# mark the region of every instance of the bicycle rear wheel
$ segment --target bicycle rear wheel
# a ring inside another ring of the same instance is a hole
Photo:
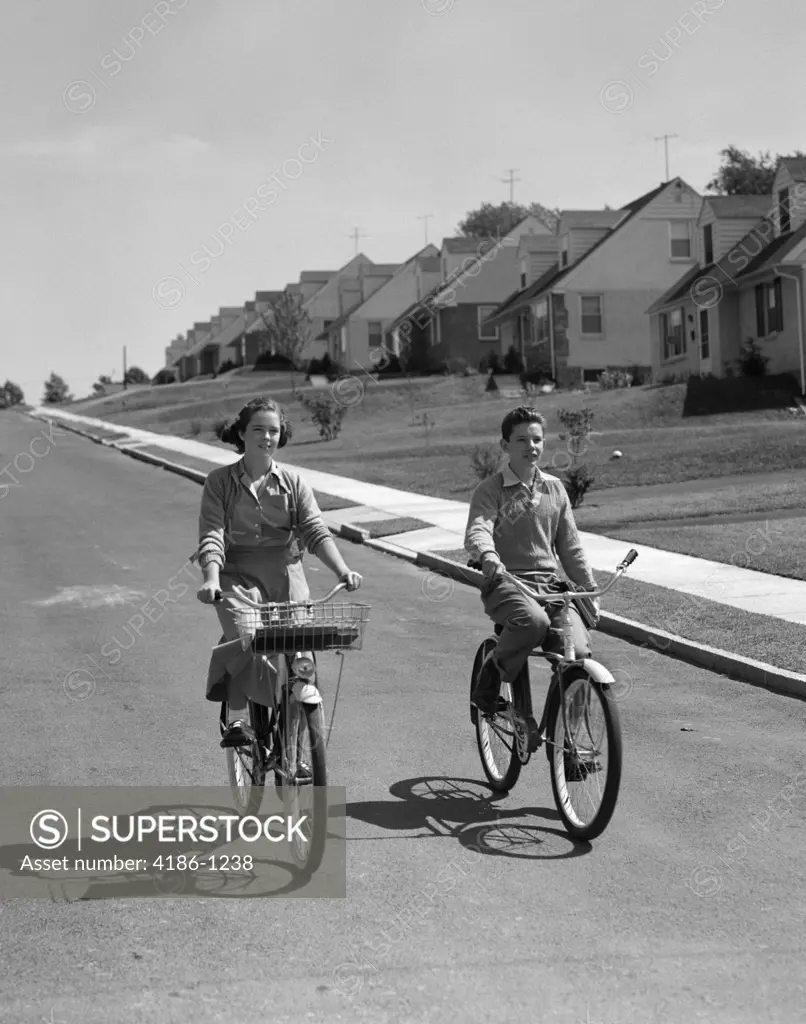
[[[477,743],[483,769],[491,788],[498,792],[505,792],[513,788],[520,775],[522,764],[518,755],[515,729],[512,714],[513,710],[522,714],[526,713],[524,689],[502,681],[499,688],[499,711],[492,717],[483,716],[474,705],[471,709],[471,720],[475,723]],[[481,644],[475,657],[471,679],[471,695],[475,688],[482,665],[488,654],[496,645],[495,638],[487,638]]]
[[[225,748],[230,785],[237,810],[243,816],[256,814],[262,802],[265,777],[264,762],[262,754],[262,743],[267,730],[267,709],[248,700],[247,705],[247,720],[256,738],[247,746]]]
[[[550,764],[552,788],[557,809],[569,834],[579,840],[588,841],[600,835],[608,825],[616,806],[620,785],[622,766],[622,740],[618,708],[611,696],[609,686],[595,681],[580,667],[563,672],[563,683],[555,689],[547,719],[547,753]]]
[[[290,845],[292,857],[296,865],[306,873],[312,873],[318,869],[324,853],[328,824],[325,719],[322,705],[302,703],[291,697],[285,708],[281,785],[285,813],[291,816],[292,824],[304,818],[304,822],[294,833]],[[303,770],[309,768],[310,775]]]

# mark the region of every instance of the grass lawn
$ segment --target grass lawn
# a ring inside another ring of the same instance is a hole
[[[785,577],[806,580],[806,517],[753,521],[752,522],[703,525],[649,527],[632,527],[614,531],[607,531],[607,535],[637,543]]]
[[[664,630],[694,641],[771,664],[776,667],[800,673],[805,671],[806,627],[699,598],[695,601],[687,596],[676,591],[627,578],[620,580],[603,600],[603,610]],[[464,551],[434,551],[433,553],[466,565],[468,557]],[[598,572],[594,574],[599,585],[604,585],[613,574]],[[596,650],[596,640],[594,634],[594,657]]]

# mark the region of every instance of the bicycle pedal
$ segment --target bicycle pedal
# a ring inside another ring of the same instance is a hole
[[[534,718],[530,717],[527,721],[526,734],[527,732],[527,749],[530,754],[536,752],[540,745],[541,741],[538,725]]]

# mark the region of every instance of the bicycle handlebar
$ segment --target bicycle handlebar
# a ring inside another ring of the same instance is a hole
[[[340,581],[330,592],[321,599],[291,602],[266,602],[254,601],[246,592],[243,588],[237,585],[233,585],[232,589],[243,602],[254,608],[266,608],[276,604],[305,606],[325,603],[339,591],[346,588],[346,583]]]
[[[638,552],[631,548],[627,555],[618,565],[612,579],[601,589],[594,591],[570,591],[561,595],[541,595],[534,592],[527,582],[502,569],[497,575],[510,580],[527,592],[529,596],[540,603],[555,604],[565,603],[575,599],[586,598],[596,598],[606,593],[615,583],[638,556]]]

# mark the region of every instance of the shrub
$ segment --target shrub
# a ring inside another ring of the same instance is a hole
[[[461,357],[450,357],[443,363],[441,368],[443,373],[447,375],[453,374],[465,376],[470,376],[470,368],[467,360]]]
[[[594,415],[593,410],[584,408],[580,410],[573,410],[563,409],[558,412],[558,418],[568,433],[573,437],[586,437],[590,432]],[[566,435],[562,434],[559,439],[564,440]]]
[[[471,455],[471,465],[475,474],[480,480],[484,480],[496,473],[501,460],[502,453],[500,447],[489,442],[484,444],[480,444],[475,447]]]
[[[740,351],[740,356],[735,362],[737,370],[745,377],[761,377],[767,373],[767,367],[770,361],[763,353],[760,345],[753,338],[748,338],[746,343]]]
[[[337,402],[331,395],[320,392],[308,393],[301,391],[295,395],[309,414],[313,422],[317,426],[319,433],[323,440],[328,441],[335,439],[340,432],[347,407]]]
[[[519,379],[521,384],[525,387],[528,385],[540,385],[550,383],[556,385],[556,380],[553,378],[548,370],[536,368],[537,369],[525,370],[519,374]]]
[[[504,360],[504,367],[505,373],[512,375],[524,372],[524,365],[522,357],[513,344],[507,351]]]
[[[607,390],[621,388],[627,388],[632,385],[633,379],[632,375],[620,370],[606,370],[598,376],[598,381],[602,390]]]
[[[595,481],[584,464],[570,468],[564,475],[563,480],[572,508],[576,510],[582,503],[586,493]]]
[[[492,371],[495,375],[503,372],[500,357],[498,351],[492,350],[480,361],[479,368],[480,372],[488,372]]]
[[[237,368],[237,364],[231,359],[227,359],[218,367],[217,372],[219,375],[235,369]]]
[[[190,422],[189,431],[192,436],[196,437],[200,435],[202,431],[202,424],[199,419],[195,419]]]
[[[259,354],[255,362],[255,368],[260,367],[275,370],[292,370],[296,369],[294,362],[288,356],[277,353],[265,352]]]
[[[647,370],[637,365],[634,365],[627,370],[632,379],[632,386],[640,386],[647,382],[651,377],[651,370]]]
[[[161,369],[152,380],[152,385],[162,385],[176,382],[176,376],[171,370],[165,369]]]

